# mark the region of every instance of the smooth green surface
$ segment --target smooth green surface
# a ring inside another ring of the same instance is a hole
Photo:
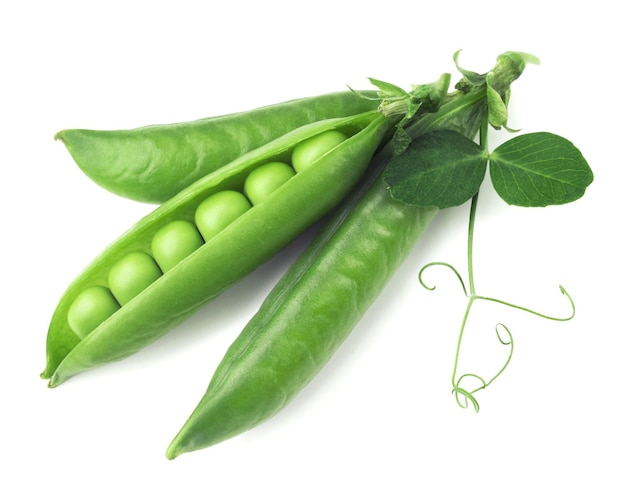
[[[244,184],[244,192],[253,205],[256,205],[267,199],[274,191],[284,184],[296,174],[294,170],[289,164],[278,162],[270,162],[253,170],[248,176]]]
[[[308,167],[323,155],[347,139],[346,135],[336,130],[332,130],[318,135],[300,143],[295,147],[292,156],[292,164],[296,172],[300,172]]]
[[[41,376],[50,380],[49,385],[53,388],[81,371],[129,356],[160,337],[176,326],[195,311],[274,255],[298,235],[338,204],[362,176],[379,144],[390,134],[393,125],[380,114],[372,112],[342,119],[326,120],[302,127],[236,160],[193,184],[143,218],[102,252],[70,285],[59,301],[50,323],[46,348],[46,367]],[[67,309],[81,290],[94,285],[106,285],[110,267],[123,256],[134,251],[151,252],[151,243],[155,234],[169,222],[180,220],[192,221],[198,205],[211,195],[224,190],[241,190],[248,173],[265,163],[279,160],[288,161],[293,147],[299,142],[329,129],[338,129],[351,136],[338,150],[331,151],[308,170],[296,175],[272,194],[270,198],[247,211],[216,236],[171,269],[80,341],[67,324]]]
[[[517,136],[496,147],[490,156],[490,173],[492,184],[501,198],[509,204],[526,207],[542,207],[569,203],[582,197],[594,178],[592,171],[582,154],[569,140],[551,133],[537,132]]]
[[[152,257],[144,252],[131,252],[123,257],[116,263],[111,268],[109,275],[109,286],[116,300],[122,305],[127,303],[151,284],[162,275],[160,268]]]
[[[121,307],[115,299],[109,289],[103,286],[92,286],[84,290],[78,295],[69,308],[67,315],[67,321],[70,328],[78,338],[82,339],[90,333],[98,326],[116,312]]]
[[[206,242],[215,236],[240,216],[251,208],[251,204],[248,200],[241,192],[237,191],[228,190],[226,191],[221,191],[209,197],[200,204],[195,213],[195,223],[202,236]]]
[[[62,141],[79,168],[96,183],[111,192],[134,200],[155,203],[162,203],[173,197],[194,182],[247,153],[262,146],[295,129],[321,120],[346,117],[376,109],[380,101],[374,92],[362,92],[371,96],[372,100],[364,99],[349,91],[345,91],[289,101],[244,112],[180,123],[149,126],[126,130],[105,130],[67,129],[56,134],[55,139]]]
[[[155,233],[151,247],[152,253],[156,261],[163,272],[167,272],[196,250],[203,244],[203,240],[198,230],[194,224],[185,220],[176,220],[166,224]]]

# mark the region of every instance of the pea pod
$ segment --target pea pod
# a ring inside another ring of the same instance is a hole
[[[361,177],[376,149],[391,131],[392,122],[376,111],[350,117],[320,121],[299,128],[243,156],[201,179],[153,211],[112,244],[83,271],[62,296],[52,318],[47,339],[47,365],[41,377],[50,379],[49,386],[54,387],[83,370],[126,357],[163,335],[199,308],[273,255],[299,234],[340,202]],[[325,154],[313,164],[290,179],[263,201],[244,213],[121,307],[81,340],[67,323],[68,309],[80,293],[93,286],[106,286],[110,268],[124,256],[133,252],[151,253],[151,240],[162,227],[176,221],[193,221],[197,206],[210,196],[224,190],[241,190],[248,174],[270,161],[287,161],[294,147],[300,142],[329,130],[339,130],[348,136],[347,140]]]
[[[77,164],[86,175],[99,185],[113,193],[142,202],[163,203],[195,181],[244,154],[265,144],[301,126],[325,119],[351,116],[376,109],[379,102],[374,99],[373,92],[363,92],[369,99],[358,96],[354,93],[347,91],[299,99],[259,108],[254,110],[182,123],[149,126],[126,130],[102,130],[68,129],[56,134],[55,139],[62,141]]]
[[[392,199],[381,175],[383,166],[391,156],[388,148],[377,157],[367,183],[357,189],[338,209],[311,244],[289,269],[229,349],[217,368],[202,399],[171,443],[166,454],[171,460],[181,454],[210,446],[239,434],[272,417],[288,404],[324,366],[382,290],[437,212],[436,208],[422,208],[403,204]],[[461,129],[467,135],[475,133],[485,106],[485,90],[478,93],[456,94],[435,113],[426,115],[407,131],[413,138],[426,131],[437,128]]]

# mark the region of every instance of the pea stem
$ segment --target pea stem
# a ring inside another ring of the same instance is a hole
[[[469,289],[471,297],[475,295],[475,288],[473,264],[473,246],[474,236],[475,220],[478,201],[479,193],[476,193],[471,201],[469,222],[468,229],[467,254],[468,254],[468,271]]]

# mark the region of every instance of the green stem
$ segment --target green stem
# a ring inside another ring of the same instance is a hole
[[[472,298],[475,294],[475,287],[473,267],[473,247],[474,235],[475,221],[479,192],[477,192],[474,196],[471,201],[470,213],[468,231],[468,235],[467,250],[469,288],[470,296]]]
[[[470,214],[469,218],[468,239],[467,252],[468,250],[468,274],[470,294],[472,297],[475,293],[475,287],[473,267],[473,250],[474,232],[477,208],[479,193],[478,191],[473,197],[471,201]],[[487,117],[485,117],[482,122],[479,134],[479,143],[484,152],[487,153],[488,149],[487,141],[488,139],[488,128],[489,126]]]

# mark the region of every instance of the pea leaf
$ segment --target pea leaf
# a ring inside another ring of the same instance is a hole
[[[368,80],[381,91],[384,97],[404,97],[409,94],[403,89],[394,84],[370,77]]]
[[[567,203],[580,198],[593,180],[593,173],[579,150],[568,140],[552,133],[539,132],[521,135],[507,141],[495,149],[490,157],[490,174],[493,186],[502,199],[510,204],[525,207],[542,207]]]
[[[383,178],[390,190],[392,197],[409,205],[431,207],[442,209],[460,205],[474,196],[482,183],[486,172],[487,158],[480,146],[457,132],[446,130],[428,132],[412,141],[406,151],[392,159],[385,170]]]
[[[463,75],[465,80],[469,83],[474,86],[480,86],[484,84],[486,76],[485,74],[479,74],[475,72],[463,69],[459,63],[459,56],[462,50],[459,50],[454,53],[453,58],[456,67],[459,72]]]

